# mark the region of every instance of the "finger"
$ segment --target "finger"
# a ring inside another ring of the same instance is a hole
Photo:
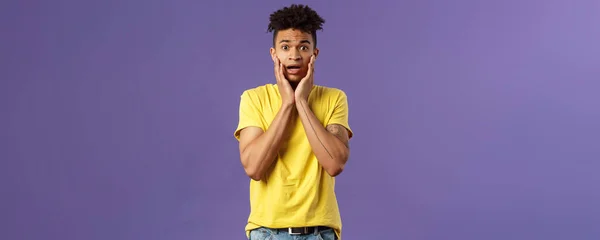
[[[283,71],[284,67],[282,63],[280,63],[279,74],[280,77],[282,81],[285,80],[285,76]]]
[[[278,61],[278,63],[277,72],[275,73],[277,78],[279,82],[279,84],[284,84],[285,80],[286,80],[284,75],[283,74],[283,65],[282,63]]]
[[[282,64],[280,60],[278,58],[277,60],[277,73],[276,73],[278,77],[281,77]],[[281,78],[280,80],[282,80]]]
[[[276,61],[275,63],[274,70],[274,74],[276,78],[277,83],[278,82],[280,81],[279,76],[279,65]]]
[[[279,62],[278,68],[278,72],[277,73],[278,77],[281,77],[282,68],[282,64],[280,63]]]
[[[313,72],[313,68],[311,64],[309,64],[307,74],[303,79],[304,80],[310,81],[311,77],[312,79]]]
[[[311,58],[311,63],[309,65],[309,71],[307,75],[307,77],[310,83],[312,84],[314,80],[314,54]]]
[[[283,64],[280,62],[278,66],[277,72],[277,76],[280,82],[280,83],[284,83],[285,79],[285,76],[283,74]]]

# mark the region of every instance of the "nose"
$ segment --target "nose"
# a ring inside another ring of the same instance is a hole
[[[288,59],[292,61],[297,61],[301,60],[301,56],[298,51],[294,49],[295,50],[291,50],[289,54]]]

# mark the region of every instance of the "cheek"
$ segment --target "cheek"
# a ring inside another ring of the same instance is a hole
[[[304,61],[303,60],[305,66],[308,66],[310,62],[310,58],[312,57],[309,56],[305,58]]]
[[[303,55],[303,61],[306,63],[304,64],[309,64],[310,62],[311,57],[315,54],[309,53],[308,55],[307,53],[304,57]]]
[[[287,58],[285,54],[278,54],[276,55],[279,60],[284,63],[288,62],[287,61]]]

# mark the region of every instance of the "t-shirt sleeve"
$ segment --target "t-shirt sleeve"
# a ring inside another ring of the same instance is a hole
[[[353,132],[349,125],[349,109],[346,94],[342,91],[340,91],[337,98],[336,99],[335,104],[333,108],[333,112],[327,124],[327,125],[334,124],[338,124],[343,126],[347,129],[349,133],[349,137],[352,138],[353,134]]]
[[[258,127],[265,131],[264,127],[261,120],[261,116],[259,108],[255,105],[248,91],[244,91],[240,97],[238,125],[234,133],[234,137],[239,141],[241,130],[247,127]]]

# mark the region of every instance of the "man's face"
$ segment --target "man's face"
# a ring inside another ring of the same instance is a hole
[[[311,56],[314,55],[316,59],[319,50],[315,48],[312,34],[303,32],[295,29],[286,29],[278,32],[275,39],[275,47],[269,50],[274,62],[277,57],[284,66],[283,72],[286,79],[293,83],[298,83],[304,77],[305,77],[308,71],[308,66]]]

